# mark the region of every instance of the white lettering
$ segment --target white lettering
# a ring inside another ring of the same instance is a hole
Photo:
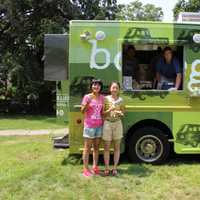
[[[64,116],[64,111],[62,110],[56,110],[57,117],[58,116],[62,116],[60,117]]]
[[[108,67],[110,63],[110,54],[107,49],[101,48],[97,48],[97,41],[95,40],[89,40],[88,42],[92,44],[92,51],[90,59],[90,68],[103,69],[104,69]],[[104,53],[106,62],[104,63],[106,64],[100,65],[99,66],[96,62],[96,57],[98,53]]]
[[[100,31],[99,30],[96,34],[96,39],[92,39],[87,41],[91,44],[92,44],[92,47],[90,59],[90,68],[100,69],[104,69],[108,67],[110,67],[109,66],[111,62],[111,56],[109,51],[105,48],[98,48],[97,45],[97,41],[101,41],[105,39],[106,36],[104,32]],[[117,70],[121,71],[122,56],[122,52],[120,51],[115,55],[113,63]],[[98,54],[99,54],[102,53],[104,54],[105,62],[105,63],[101,65],[97,64],[96,58]]]
[[[198,79],[200,76],[200,72],[196,70],[198,69],[197,68],[198,64],[200,67],[200,60],[198,59],[199,60],[195,60],[192,64],[191,70],[190,79],[188,83],[188,88],[191,92],[195,92],[196,93],[198,89],[200,92],[200,88],[198,88],[195,86],[193,85],[198,84],[200,84],[200,80]]]
[[[114,59],[114,64],[116,68],[120,71],[121,71],[122,55],[121,51],[117,53]]]

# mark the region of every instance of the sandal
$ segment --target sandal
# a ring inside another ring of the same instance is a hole
[[[118,174],[118,173],[117,169],[113,169],[112,171],[112,175],[115,176],[119,175]]]
[[[104,176],[109,176],[110,172],[110,170],[109,169],[105,169],[104,172]]]
[[[100,174],[100,171],[98,166],[94,166],[96,167],[93,167],[92,172],[93,174],[98,175]]]

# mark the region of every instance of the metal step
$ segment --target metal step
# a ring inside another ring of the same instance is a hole
[[[61,136],[55,137],[53,139],[53,144],[54,148],[69,148],[69,139],[68,135],[63,135],[65,136]]]

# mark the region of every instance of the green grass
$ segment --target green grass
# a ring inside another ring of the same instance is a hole
[[[69,157],[68,150],[62,151],[53,149],[51,143],[49,136],[22,136],[20,137],[0,137],[0,153],[1,157],[0,162],[0,199],[5,200],[20,200],[24,199],[35,200],[45,199],[52,200],[56,199],[61,200],[93,199],[97,200],[106,199],[112,200],[135,199],[141,200],[145,199],[150,200],[166,200],[170,199],[198,200],[200,196],[200,165],[199,160],[183,158],[175,159],[171,159],[167,164],[158,166],[143,164],[129,164],[126,159],[122,159],[119,169],[120,173],[118,177],[98,177],[86,178],[81,175],[82,165],[79,159],[73,157]],[[103,164],[100,165],[101,169],[103,169]]]
[[[45,116],[36,116],[28,115],[10,116],[6,116],[0,115],[0,130],[20,129],[36,130],[43,129],[54,129],[65,128],[67,127],[67,123],[57,121],[56,118],[57,117]]]

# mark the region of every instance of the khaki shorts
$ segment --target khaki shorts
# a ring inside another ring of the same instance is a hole
[[[103,130],[103,134],[102,139],[106,141],[119,140],[123,137],[123,129],[121,120],[115,121],[117,122],[111,122],[106,120],[104,121]]]

